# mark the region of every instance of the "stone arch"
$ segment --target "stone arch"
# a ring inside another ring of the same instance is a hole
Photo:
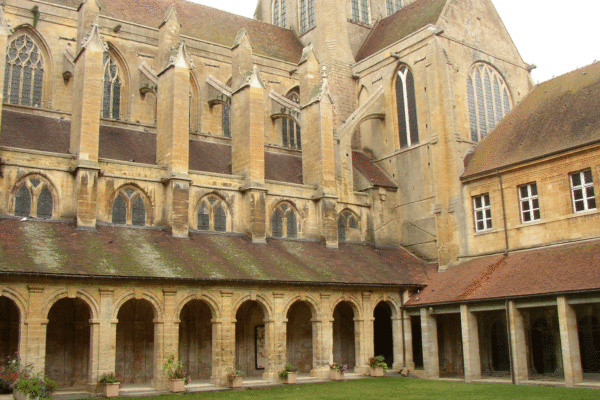
[[[149,292],[136,293],[132,291],[129,291],[120,296],[114,303],[112,314],[112,318],[113,320],[117,319],[118,314],[121,307],[129,300],[133,299],[146,300],[153,306],[154,316],[155,321],[164,321],[163,308],[161,305],[162,302],[153,294]]]
[[[75,295],[75,297],[69,296],[67,289],[61,289],[51,294],[44,303],[42,310],[42,317],[47,317],[51,309],[55,303],[65,298],[78,298],[86,303],[90,310],[90,318],[95,319],[99,318],[99,306],[95,298],[91,294],[84,290],[78,289]]]
[[[374,304],[376,304],[373,311],[373,335],[374,355],[377,356],[381,355],[384,356],[385,361],[390,369],[396,361],[394,357],[394,331],[393,327],[394,307],[390,306],[390,302],[382,300]]]
[[[42,108],[50,109],[52,100],[51,92],[52,88],[51,78],[53,77],[53,70],[54,62],[50,47],[44,38],[35,27],[29,24],[23,24],[16,27],[12,35],[7,40],[7,44],[9,44],[15,39],[24,34],[29,35],[41,52],[44,65],[44,75],[42,87]]]
[[[331,303],[331,307],[330,314],[332,318],[335,307],[340,303],[343,302],[348,302],[352,308],[355,315],[355,319],[362,319],[362,314],[361,301],[353,295],[347,296],[348,295],[343,295],[334,299]]]
[[[357,315],[358,310],[356,306],[351,300],[347,300],[342,297],[335,304],[332,308],[333,330],[333,339],[332,354],[334,363],[346,365],[352,370],[357,365],[360,352],[359,346],[360,342],[357,338],[357,332],[360,332]]]
[[[270,370],[271,359],[272,355],[270,349],[270,344],[273,339],[270,334],[270,322],[272,322],[267,313],[267,308],[261,299],[248,298],[244,301],[238,302],[238,306],[234,308],[236,310],[235,317],[235,364],[236,368],[243,371],[246,375],[253,376],[258,376]]]
[[[56,381],[59,388],[86,388],[90,378],[91,364],[90,354],[91,344],[91,330],[92,308],[86,301],[79,297],[68,297],[59,295],[54,297],[54,301],[48,311],[47,318],[48,322],[46,330],[45,361],[45,371],[50,378]]]
[[[360,219],[357,213],[347,207],[338,213],[337,221],[338,233],[338,242],[353,241],[360,241],[361,239]]]
[[[39,172],[32,172],[21,176],[13,187],[10,198],[10,210],[15,212],[17,192],[25,185],[30,195],[30,207],[29,216],[36,217],[38,216],[37,207],[40,196],[45,188],[49,189],[52,199],[52,218],[55,218],[59,216],[60,205],[59,204],[60,198],[58,190],[51,180],[46,174]]]
[[[554,373],[558,366],[558,361],[556,355],[556,348],[557,344],[552,331],[552,326],[545,317],[537,317],[531,323],[531,343],[532,367],[537,373],[542,374]]]
[[[209,379],[212,375],[212,368],[215,351],[215,338],[217,333],[213,325],[216,316],[212,305],[207,301],[196,296],[188,296],[176,320],[179,324],[178,335],[178,349],[179,359],[188,373],[192,381],[203,380]]]
[[[417,107],[418,102],[417,97],[416,82],[415,75],[412,68],[406,63],[400,62],[394,70],[393,78],[390,82],[391,86],[390,88],[395,104],[393,108],[392,119],[396,134],[400,148],[406,148],[419,144],[420,140],[419,125]]]
[[[182,310],[185,305],[189,302],[193,300],[198,300],[203,301],[207,304],[211,311],[212,318],[216,320],[221,318],[221,312],[218,299],[209,293],[202,293],[200,296],[196,293],[192,293],[180,299],[176,304],[173,316],[174,320],[178,321]]]
[[[285,317],[289,311],[290,307],[295,303],[299,301],[303,301],[307,303],[311,309],[314,317],[315,318],[321,314],[321,308],[317,299],[310,295],[306,295],[302,296],[300,295],[296,295],[287,300],[287,301],[283,307],[282,315]]]
[[[14,297],[7,295],[4,291],[0,293],[0,360],[6,360],[8,356],[13,356],[19,352],[20,344],[20,340],[23,324],[23,312],[20,308],[18,302],[14,300]]]
[[[196,222],[194,226],[201,230],[214,231],[216,230],[214,226],[217,208],[221,205],[224,210],[226,218],[225,231],[229,232],[233,231],[233,227],[232,206],[231,201],[229,201],[221,194],[215,191],[212,191],[201,196],[195,205],[192,217],[192,222]],[[198,217],[200,209],[205,204],[210,215],[208,221],[210,226],[206,229],[200,229],[200,222]],[[210,204],[210,197],[216,200],[215,204]],[[213,226],[213,230],[209,228]]]
[[[106,44],[108,48],[108,54],[118,66],[120,70],[121,83],[120,112],[120,119],[127,121],[129,120],[130,112],[130,99],[129,99],[131,79],[131,72],[125,57],[115,44],[107,40]]]
[[[28,302],[20,293],[13,289],[8,287],[4,287],[0,292],[0,296],[4,296],[8,298],[14,302],[18,309],[21,319],[28,314]]]
[[[232,319],[235,320],[235,317],[240,306],[247,301],[256,301],[260,305],[262,309],[265,314],[265,320],[272,320],[274,315],[273,310],[273,306],[271,302],[265,297],[259,294],[255,296],[248,294],[239,298],[232,306]]]
[[[315,366],[315,360],[314,349],[317,348],[317,339],[314,334],[314,321],[318,319],[315,305],[306,299],[296,298],[296,300],[287,307],[285,316],[286,326],[286,361],[296,368],[302,373],[309,373]]]
[[[272,237],[289,238],[294,238],[301,237],[302,229],[304,220],[303,216],[299,211],[294,201],[285,199],[277,201],[270,211],[268,218],[269,229]],[[295,225],[295,232],[290,233],[288,228],[290,227],[288,218],[292,216],[292,212],[296,218]],[[280,220],[275,220],[275,213],[279,213],[280,217]],[[280,222],[282,226],[278,226]]]

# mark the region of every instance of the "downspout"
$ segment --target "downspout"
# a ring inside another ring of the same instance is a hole
[[[498,176],[500,185],[501,197],[502,202],[503,220],[504,225],[505,247],[505,255],[508,255],[509,251],[509,242],[507,228],[506,210],[505,203],[505,198],[504,193],[502,176],[500,175],[498,170],[496,170],[496,175]]]
[[[511,373],[512,384],[514,385],[516,384],[515,373],[513,365],[513,363],[512,338],[510,326],[510,320],[509,301],[505,299],[505,309],[506,313],[507,329],[509,349],[509,362]]]

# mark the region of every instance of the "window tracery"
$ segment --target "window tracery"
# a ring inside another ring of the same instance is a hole
[[[287,203],[280,203],[273,211],[271,218],[271,222],[272,236],[278,238],[298,238],[298,222],[296,213],[291,205]]]
[[[273,7],[273,24],[281,27],[286,28],[287,24],[286,9],[286,0],[275,0]]]
[[[123,225],[146,226],[146,205],[144,201],[143,196],[139,190],[128,187],[119,191],[116,196],[112,208],[112,223],[115,224]]]
[[[356,22],[360,22],[364,24],[370,24],[369,11],[369,5],[368,0],[355,0],[351,0],[352,20]],[[359,2],[360,1],[360,5]]]
[[[197,215],[197,229],[203,231],[227,232],[227,219],[226,204],[222,199],[215,195],[209,195],[200,200]]]
[[[300,0],[300,19],[301,33],[303,33],[314,27],[315,25],[314,0]]]
[[[12,41],[8,46],[6,60],[3,98],[6,103],[37,107],[41,107],[44,75],[44,65],[41,52],[38,46],[30,36],[26,34],[22,34]]]
[[[338,218],[338,242],[344,242],[349,239],[359,239],[358,219],[354,213],[348,210],[343,210],[340,214]]]
[[[121,96],[121,92],[122,82],[118,65],[108,53],[104,53],[103,61],[104,65],[103,88],[102,117],[106,119],[120,120]]]
[[[54,201],[49,182],[38,176],[33,176],[26,179],[20,186],[15,195],[14,212],[14,216],[25,217],[34,217],[42,219],[53,219]]]
[[[467,96],[471,136],[472,141],[477,142],[485,138],[511,109],[510,98],[507,85],[501,75],[490,65],[483,63],[479,63],[474,65],[467,79]]]
[[[300,125],[295,122],[292,118],[281,118],[282,140],[283,146],[288,148],[301,150],[302,148],[301,130]]]

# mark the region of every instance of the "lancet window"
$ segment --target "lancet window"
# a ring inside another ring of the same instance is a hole
[[[41,107],[44,75],[44,65],[40,49],[29,35],[24,34],[19,36],[10,43],[7,50],[3,98],[5,103],[37,107]]]
[[[51,219],[53,215],[54,202],[49,183],[38,177],[34,176],[24,181],[16,192],[14,207],[14,215],[21,217],[35,217],[43,219]]]
[[[108,53],[104,53],[103,61],[104,65],[103,88],[102,117],[106,119],[120,120],[121,96],[121,92],[122,82],[118,65]]]
[[[358,236],[358,220],[354,213],[348,210],[346,210],[341,212],[338,218],[338,242],[344,242]]]
[[[351,0],[352,18],[353,21],[368,24],[370,23],[369,12],[369,5],[368,0]]]
[[[286,5],[286,0],[275,0],[273,6],[273,24],[281,27],[286,28],[287,24],[287,19],[286,12],[287,14]]]
[[[300,0],[300,20],[301,32],[303,33],[315,26],[315,17],[314,4],[314,0]]]
[[[279,238],[298,238],[298,223],[295,211],[292,206],[286,203],[282,203],[275,208],[272,214],[271,220],[272,236]]]
[[[115,224],[141,226],[146,226],[146,206],[141,193],[137,190],[130,188],[125,188],[127,189],[120,190],[114,200],[112,208],[112,223]]]
[[[224,201],[215,195],[209,195],[201,200],[198,208],[197,217],[197,226],[198,230],[206,231],[225,232],[227,231],[227,218],[226,205]]]
[[[409,147],[419,143],[419,136],[417,118],[417,110],[414,83],[413,75],[410,69],[404,65],[399,69],[396,81],[396,98],[398,123],[400,142],[401,148]]]

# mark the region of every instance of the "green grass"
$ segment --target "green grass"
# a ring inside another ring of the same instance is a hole
[[[201,393],[163,396],[155,397],[159,400],[247,399],[299,399],[303,400],[316,399],[322,400],[333,399],[395,399],[410,400],[433,399],[465,400],[478,399],[484,400],[507,399],[518,399],[577,400],[600,399],[600,390],[592,389],[528,386],[518,386],[503,384],[468,383],[385,377],[348,381],[285,386],[275,388]]]

